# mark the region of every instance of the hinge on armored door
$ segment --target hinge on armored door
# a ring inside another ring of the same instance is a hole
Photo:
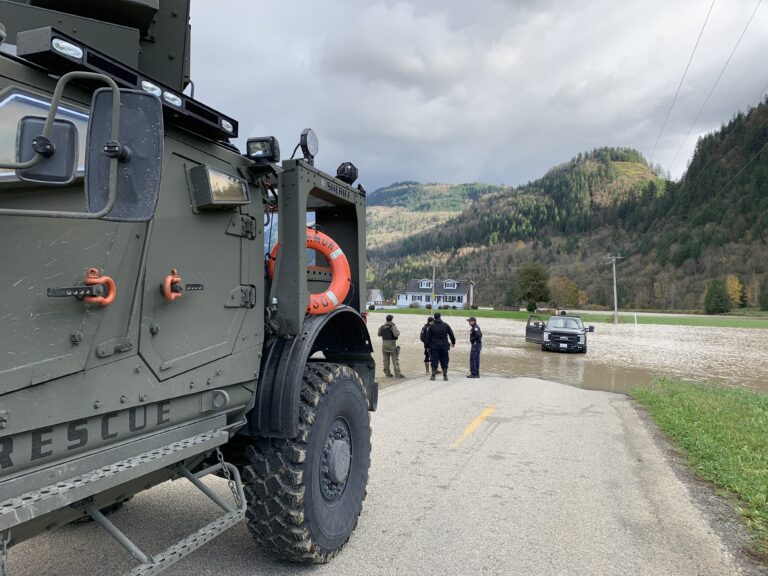
[[[238,214],[233,217],[228,226],[226,233],[232,235],[254,240],[257,235],[257,222],[254,217],[244,214]]]
[[[255,286],[247,285],[241,285],[231,291],[226,303],[225,302],[225,307],[230,308],[253,308],[256,304],[256,290]]]

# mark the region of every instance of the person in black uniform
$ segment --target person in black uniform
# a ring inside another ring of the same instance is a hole
[[[450,326],[443,321],[439,312],[434,314],[434,321],[427,331],[427,336],[426,343],[430,350],[432,372],[430,380],[434,381],[437,372],[438,364],[442,367],[444,381],[448,380],[447,372],[449,360],[449,348],[455,346],[456,339]]]
[[[429,328],[432,324],[435,319],[430,315],[427,319],[427,323],[422,327],[420,335],[420,339],[424,346],[424,359],[426,374],[429,375],[431,363],[430,358],[430,350],[427,344],[427,332]]]
[[[476,318],[471,316],[468,320],[470,327],[470,342],[471,346],[470,359],[470,374],[466,377],[471,378],[479,378],[480,353],[482,349],[482,332],[477,324]]]

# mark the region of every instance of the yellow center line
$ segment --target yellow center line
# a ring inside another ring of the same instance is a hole
[[[468,425],[459,437],[455,440],[451,446],[452,450],[456,448],[464,442],[478,427],[485,420],[497,409],[494,405],[489,405]]]

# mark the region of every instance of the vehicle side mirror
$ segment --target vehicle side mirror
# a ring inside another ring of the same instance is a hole
[[[595,327],[592,325],[591,324],[588,328],[588,332],[593,332],[595,331]]]
[[[20,168],[15,171],[19,180],[50,185],[66,185],[72,183],[75,179],[78,154],[78,133],[75,124],[67,120],[55,119],[52,128],[49,138],[44,138],[42,134],[46,121],[46,117],[26,116],[19,121],[17,132],[17,156],[16,161],[20,163],[31,161],[37,152],[41,155],[40,160],[28,168]]]
[[[142,222],[150,220],[154,215],[160,188],[164,136],[162,106],[159,98],[143,91],[120,89],[120,113],[118,142],[113,142],[111,137],[113,104],[113,91],[108,88],[96,90],[93,97],[88,127],[87,150],[85,170],[85,188],[88,213],[96,213],[108,206],[110,187],[110,168],[112,157],[118,159],[115,205],[103,220],[130,222]]]

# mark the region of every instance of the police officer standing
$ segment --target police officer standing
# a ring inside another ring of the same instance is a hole
[[[391,314],[386,316],[386,322],[378,329],[378,336],[382,338],[383,369],[384,373],[387,377],[393,377],[390,367],[390,357],[394,367],[394,378],[405,378],[400,370],[399,359],[399,348],[397,345],[397,340],[401,334],[393,321],[393,317]]]
[[[434,321],[427,331],[426,343],[430,349],[430,353],[432,372],[430,380],[434,381],[437,372],[438,364],[441,366],[443,374],[443,380],[448,381],[447,372],[449,360],[449,348],[455,346],[456,339],[450,326],[443,321],[439,312],[434,314]]]
[[[475,317],[470,317],[468,320],[470,327],[470,343],[471,347],[470,358],[470,374],[466,376],[469,378],[479,378],[480,353],[482,349],[482,333],[478,325]]]

